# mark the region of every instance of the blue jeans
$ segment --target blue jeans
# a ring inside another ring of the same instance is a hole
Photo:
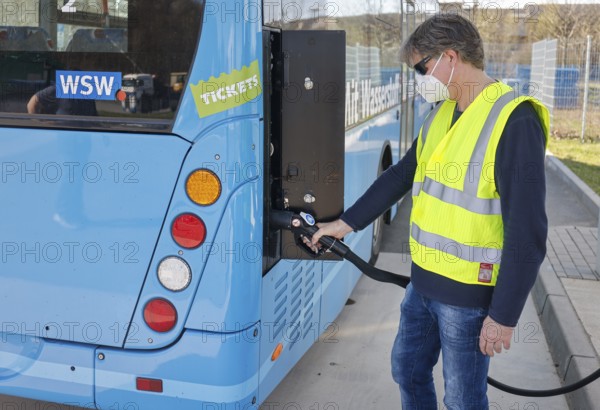
[[[444,401],[447,410],[488,410],[487,387],[487,376],[490,358],[479,351],[479,335],[483,321],[487,314],[487,309],[458,307],[441,303],[422,296],[409,284],[401,308],[401,314],[399,330],[392,351],[392,375],[400,387],[403,410],[438,410],[438,406],[432,372],[441,350],[445,391]]]

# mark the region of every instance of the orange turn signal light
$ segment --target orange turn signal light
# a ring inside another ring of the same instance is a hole
[[[271,360],[274,361],[278,359],[283,350],[283,344],[281,343],[279,343],[274,350],[271,357]]]
[[[210,205],[216,202],[220,196],[221,192],[221,182],[215,173],[207,169],[198,169],[190,174],[186,182],[186,191],[190,199],[197,204],[204,206]]]

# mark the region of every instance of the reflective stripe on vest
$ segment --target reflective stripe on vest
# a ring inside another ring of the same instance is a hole
[[[417,192],[421,190],[429,195],[451,204],[456,205],[475,213],[487,215],[501,215],[501,207],[500,200],[495,198],[489,199],[479,198],[475,196],[466,195],[463,191],[449,187],[439,182],[433,180],[426,176],[424,183],[414,183],[413,190],[416,188]]]
[[[484,124],[476,143],[476,145],[467,168],[463,191],[448,187],[425,176],[423,183],[413,183],[412,195],[417,197],[422,189],[428,194],[444,202],[459,206],[475,213],[490,215],[501,215],[500,199],[482,199],[477,197],[477,191],[480,181],[480,176],[476,167],[483,164],[485,153],[491,137],[496,122],[502,110],[515,99],[514,93],[508,92],[503,95],[494,103]],[[423,147],[433,119],[427,118],[427,128],[423,124],[422,139],[422,145]],[[443,104],[439,104],[437,108]]]
[[[480,182],[476,168],[477,164],[483,164],[485,153],[489,144],[493,130],[502,110],[517,97],[514,92],[508,92],[503,95],[494,103],[484,124],[477,141],[469,164],[467,170],[465,181],[464,192],[473,196],[477,196],[477,190]]]
[[[499,264],[501,260],[502,250],[497,248],[472,246],[466,244],[462,244],[453,240],[440,235],[424,231],[413,222],[411,228],[411,236],[420,244],[429,248],[440,250],[461,259],[471,262],[495,264]]]

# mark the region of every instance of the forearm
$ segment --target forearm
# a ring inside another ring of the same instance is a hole
[[[27,104],[27,111],[30,115],[31,114],[39,113],[39,106],[38,99],[36,95],[33,95]]]

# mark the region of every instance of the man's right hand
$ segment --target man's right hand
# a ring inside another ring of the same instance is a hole
[[[317,252],[321,246],[318,242],[321,237],[325,235],[333,237],[338,239],[342,239],[345,235],[353,231],[353,229],[341,219],[338,219],[332,222],[320,223],[316,224],[320,229],[312,236],[312,240],[310,242],[306,240],[304,241],[313,251]]]

